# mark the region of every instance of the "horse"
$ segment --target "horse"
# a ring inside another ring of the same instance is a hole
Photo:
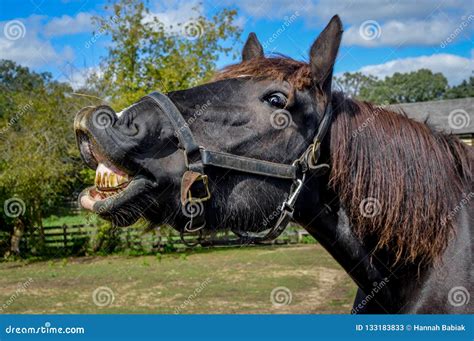
[[[104,105],[83,108],[75,117],[74,128],[83,161],[96,172],[95,185],[84,190],[78,198],[82,206],[119,226],[128,226],[142,217],[152,224],[168,224],[182,233],[206,234],[229,229],[248,242],[264,242],[278,236],[291,219],[302,226],[326,249],[359,286],[351,313],[474,313],[470,294],[473,290],[473,149],[454,136],[431,128],[427,123],[415,122],[402,113],[347,97],[332,88],[333,70],[343,32],[342,22],[336,14],[310,47],[309,62],[298,61],[282,55],[265,56],[262,46],[253,32],[243,46],[241,61],[217,72],[211,81],[192,88],[163,94],[155,92],[117,113],[110,106]]]

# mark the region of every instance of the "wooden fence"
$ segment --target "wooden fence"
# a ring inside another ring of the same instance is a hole
[[[118,249],[149,253],[163,252],[176,250],[181,251],[191,248],[191,244],[195,243],[195,236],[185,236],[186,243],[182,240],[178,233],[169,229],[162,229],[158,228],[146,232],[142,229],[131,227],[117,228],[113,232],[118,241]],[[93,250],[92,241],[97,241],[98,228],[94,225],[80,224],[82,225],[68,225],[44,227],[44,236],[43,243],[47,253],[51,255],[73,255],[86,254]],[[301,242],[307,236],[307,232],[298,228],[291,227],[273,242],[275,244],[293,244]],[[214,236],[204,244],[211,247],[218,240],[219,247],[239,245],[235,236],[230,232],[224,232]],[[35,245],[31,243],[31,240],[38,240],[41,238],[37,228],[34,233],[33,239],[31,235],[25,236],[22,240],[22,252],[35,253]]]

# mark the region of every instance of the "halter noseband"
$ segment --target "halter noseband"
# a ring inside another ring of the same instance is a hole
[[[332,110],[330,101],[327,106],[317,132],[312,142],[301,156],[290,165],[277,163],[221,152],[208,150],[204,147],[198,145],[187,123],[178,109],[167,96],[158,92],[152,92],[142,99],[150,99],[167,115],[171,122],[178,138],[185,156],[187,170],[183,173],[181,187],[181,205],[198,204],[204,207],[204,203],[210,199],[212,195],[209,189],[208,178],[205,172],[205,167],[217,167],[247,173],[289,180],[293,181],[288,198],[284,200],[280,207],[280,215],[275,225],[265,231],[258,233],[233,231],[244,243],[259,243],[275,239],[283,232],[293,215],[295,203],[302,189],[308,169],[317,172],[329,169],[329,164],[318,164],[320,153],[320,145],[330,126],[332,119]],[[191,216],[181,233],[182,240],[185,232],[201,232],[205,225],[205,209],[200,209]]]

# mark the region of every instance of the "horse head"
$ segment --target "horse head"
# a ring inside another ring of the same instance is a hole
[[[331,82],[333,68],[342,36],[342,23],[336,15],[311,46],[309,64],[282,57],[265,57],[261,45],[253,32],[249,35],[242,52],[242,61],[217,73],[211,82],[185,90],[172,92],[166,95],[148,96],[118,113],[108,106],[86,107],[78,113],[75,120],[75,130],[81,154],[87,165],[96,170],[95,186],[87,189],[80,196],[81,205],[120,226],[130,225],[141,217],[156,224],[166,223],[181,230],[196,211],[205,210],[206,227],[212,229],[228,228],[249,231],[260,231],[275,223],[282,200],[290,195],[294,181],[284,176],[270,176],[264,172],[245,172],[238,169],[239,158],[231,160],[231,166],[225,168],[208,165],[200,172],[190,172],[189,166],[196,151],[186,150],[186,135],[192,135],[193,144],[215,152],[261,161],[257,168],[265,167],[265,163],[290,166],[311,144],[331,100]],[[204,192],[190,204],[185,201],[189,191]],[[220,153],[207,156],[220,157]]]

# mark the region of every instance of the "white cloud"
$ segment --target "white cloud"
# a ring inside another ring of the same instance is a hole
[[[64,15],[60,17],[55,17],[46,24],[44,28],[44,34],[49,37],[75,34],[87,32],[92,32],[94,29],[91,19],[92,18],[92,14],[84,12],[79,12],[76,16],[72,17],[67,15]]]
[[[325,24],[333,15],[338,14],[346,24],[358,24],[366,20],[374,20],[381,21],[393,19],[401,20],[406,19],[427,19],[434,14],[445,13],[448,15],[455,13],[460,16],[472,12],[472,2],[463,0],[452,0],[438,1],[428,0],[406,1],[380,0],[306,0],[266,0],[262,1],[248,0],[242,0],[237,3],[239,8],[244,12],[256,18],[281,19],[286,15],[298,11],[310,23],[319,24]],[[228,5],[236,6],[236,1],[224,0],[223,4]]]
[[[156,17],[165,27],[174,26],[178,23],[182,23],[197,18],[203,11],[202,4],[195,0],[188,1],[184,1],[164,1],[156,2],[154,7],[150,12],[149,16],[145,17],[145,21],[152,20],[153,17]]]
[[[67,63],[62,69],[61,76],[57,79],[60,81],[69,83],[72,87],[75,90],[79,89],[86,85],[88,78],[94,74],[98,75],[99,77],[103,75],[103,71],[101,70],[99,66],[78,69],[74,65]]]
[[[13,21],[8,21],[0,22],[0,59],[9,59],[26,66],[35,67],[72,60],[74,57],[74,52],[72,48],[68,46],[59,51],[55,50],[50,41],[45,40],[40,37],[38,32],[41,32],[42,22],[45,17],[34,15],[24,19],[16,19]],[[17,31],[11,31],[12,35],[8,33],[6,28],[14,21]]]
[[[441,72],[446,76],[450,85],[455,85],[468,78],[471,76],[474,69],[474,58],[464,58],[456,55],[448,54],[435,54],[428,56],[424,56],[405,58],[393,60],[382,64],[364,66],[359,71],[365,74],[370,74],[382,79],[392,75],[396,72],[404,73],[418,70],[423,68],[432,70],[434,72]]]
[[[371,39],[373,37],[370,32],[365,30],[370,29],[364,22],[360,25],[354,25],[345,31],[343,38],[343,44],[348,45],[358,45],[367,47],[378,46],[392,46],[415,45],[439,45],[455,30],[455,26],[439,19],[428,21],[405,21],[391,20],[382,25],[378,24],[373,25],[372,29],[378,31],[377,38]]]
[[[238,2],[238,7],[245,13],[255,18],[281,20],[286,16],[297,11],[306,24],[312,27],[319,28],[324,27],[332,16],[338,14],[341,18],[345,26],[344,43],[348,45],[359,45],[368,47],[377,46],[397,46],[401,44],[408,45],[438,45],[445,39],[468,17],[473,14],[472,2],[463,0],[450,0],[438,1],[428,0],[406,1],[380,0],[280,0],[268,1],[243,0]],[[359,26],[368,20],[376,21],[382,29],[382,34],[379,39],[369,40],[363,39],[359,33]],[[474,31],[474,22],[470,22],[463,35],[459,35],[456,39],[462,39]],[[235,1],[225,0],[227,5],[235,5]]]
[[[394,19],[400,21],[417,19],[420,20],[428,20],[431,16],[443,13],[445,18],[455,13],[459,16],[472,12],[472,2],[463,0],[454,0],[438,1],[428,0],[406,1],[380,0],[340,0],[336,1],[332,0],[320,0],[316,7],[316,12],[307,15],[316,15],[322,19],[327,20],[335,14],[339,14],[345,23],[359,24],[364,21],[369,20],[373,20],[382,21]]]
[[[317,9],[317,2],[313,0],[264,0],[260,1],[250,0],[242,0],[238,2],[238,7],[247,14],[255,18],[274,19],[283,20],[285,16],[298,12],[307,19],[314,22],[319,15]],[[236,1],[226,0],[223,4],[234,6],[236,5]],[[337,13],[335,12],[331,16]]]

